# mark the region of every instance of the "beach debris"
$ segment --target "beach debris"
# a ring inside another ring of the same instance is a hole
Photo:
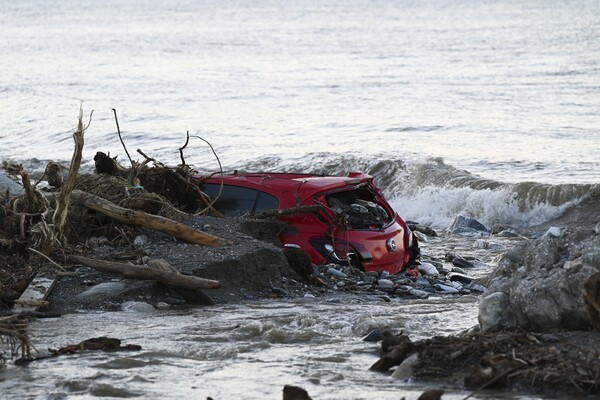
[[[184,275],[175,270],[166,270],[149,266],[139,266],[128,263],[122,263],[99,260],[73,255],[68,258],[73,262],[78,263],[95,269],[99,271],[120,274],[130,279],[147,280],[153,280],[175,287],[194,289],[206,288],[211,289],[219,288],[221,284],[217,281],[191,276]]]
[[[383,372],[388,371],[391,367],[399,365],[403,362],[405,358],[413,352],[414,346],[408,335],[401,334],[397,336],[386,331],[383,334],[382,346],[381,347],[383,355],[369,369],[374,371]]]
[[[49,355],[39,356],[34,358],[28,357],[23,357],[15,360],[15,365],[26,365],[34,361],[37,361],[65,355],[71,355],[88,351],[105,351],[109,352],[122,351],[138,351],[143,348],[139,345],[135,344],[121,345],[121,340],[119,339],[102,336],[85,340],[77,344],[64,346],[58,349],[48,349]]]
[[[31,346],[29,334],[29,321],[27,317],[20,315],[12,315],[8,316],[0,317],[0,349],[3,347],[8,347],[10,354],[10,358],[18,357],[19,353],[21,358],[31,357]],[[0,364],[6,361],[4,353],[0,352]]]
[[[289,385],[285,385],[283,389],[283,400],[312,400],[307,391],[300,387]]]
[[[138,225],[164,232],[191,243],[215,247],[229,242],[210,234],[193,229],[186,225],[167,218],[135,210],[127,209],[119,206],[109,201],[97,196],[77,190],[73,190],[72,197],[74,201],[86,207],[99,212],[119,222]]]

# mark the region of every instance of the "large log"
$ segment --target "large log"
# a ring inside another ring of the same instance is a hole
[[[190,227],[167,218],[121,207],[103,198],[84,192],[77,190],[73,190],[72,195],[73,201],[77,203],[106,215],[113,219],[123,223],[139,225],[170,234],[189,243],[198,244],[214,247],[229,243],[225,240],[213,235],[196,230]]]
[[[191,276],[183,275],[177,272],[166,270],[162,270],[149,267],[138,266],[128,263],[119,263],[99,260],[78,256],[70,256],[69,259],[75,262],[95,269],[102,272],[121,274],[127,278],[142,280],[154,280],[175,287],[193,289],[215,289],[220,287],[220,282],[212,280]]]

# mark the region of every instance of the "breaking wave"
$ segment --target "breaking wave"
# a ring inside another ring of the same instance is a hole
[[[342,155],[327,153],[311,153],[299,158],[285,161],[277,157],[267,157],[245,165],[244,169],[256,171],[297,171],[337,175],[343,175],[351,171],[361,171],[372,175],[397,211],[406,219],[440,228],[447,228],[458,214],[477,219],[488,226],[498,224],[519,227],[531,227],[545,223],[561,216],[568,223],[568,214],[576,209],[588,208],[591,216],[597,208],[600,216],[600,184],[561,184],[555,185],[532,182],[506,183],[484,178],[444,163],[443,159],[413,160],[376,159],[355,155]]]

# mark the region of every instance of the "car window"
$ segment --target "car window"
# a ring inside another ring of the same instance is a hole
[[[252,213],[256,213],[264,211],[278,208],[278,199],[273,196],[268,194],[264,192],[259,191],[259,195],[257,203],[255,209]]]
[[[275,197],[263,192],[253,189],[243,187],[228,185],[223,185],[222,191],[219,197],[213,206],[219,211],[228,216],[239,216],[247,214],[254,214],[254,213],[278,207],[278,201]],[[219,193],[221,184],[205,184],[201,186],[201,190],[212,199],[215,199]]]

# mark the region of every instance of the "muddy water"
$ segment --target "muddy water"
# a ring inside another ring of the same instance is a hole
[[[10,365],[0,376],[0,390],[10,398],[32,398],[71,399],[97,397],[183,398],[244,399],[281,399],[284,384],[303,386],[316,399],[416,399],[423,390],[432,386],[426,383],[404,382],[367,370],[377,359],[377,344],[361,341],[364,335],[374,329],[405,330],[415,340],[435,335],[449,335],[476,326],[478,296],[432,296],[426,300],[410,300],[394,298],[388,303],[376,296],[340,294],[332,297],[310,299],[264,300],[199,308],[173,308],[142,312],[132,311],[72,314],[56,319],[38,320],[32,324],[33,343],[40,352],[102,335],[120,338],[127,344],[134,343],[142,346],[142,351],[127,353],[89,353],[44,360],[19,368]],[[431,238],[423,247],[426,257],[441,258],[446,251],[477,256],[481,261],[472,275],[484,275],[494,264],[494,257],[517,239],[495,238],[446,238]],[[470,393],[447,385],[445,399],[462,399]],[[538,398],[504,393],[486,393],[473,398]]]

